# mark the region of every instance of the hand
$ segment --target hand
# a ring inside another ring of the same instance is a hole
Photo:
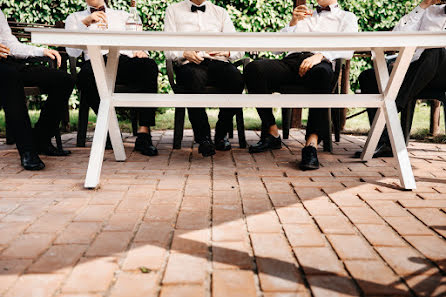
[[[148,58],[149,56],[143,51],[137,51],[135,52],[134,53],[134,57],[137,58]]]
[[[228,51],[211,51],[213,52],[208,52],[206,53],[210,55],[211,56],[217,56],[229,58],[230,56],[230,52]]]
[[[323,58],[324,58],[322,54],[318,53],[304,60],[301,64],[299,71],[299,75],[302,77],[311,69],[316,65],[322,62]]]
[[[0,44],[0,59],[5,58],[7,58],[8,55],[10,55],[10,49],[6,46],[2,44]]]
[[[293,15],[292,19],[290,23],[290,26],[295,26],[298,22],[303,20],[308,16],[307,13],[308,9],[306,5],[299,5],[301,6],[297,6],[293,11]]]
[[[57,67],[59,68],[61,65],[61,57],[58,51],[50,49],[45,49],[44,52],[44,56],[51,58],[53,60],[57,60]]]
[[[423,1],[420,5],[421,8],[424,9],[425,9],[431,6],[431,5],[435,5],[441,3],[441,1],[439,0],[423,0]]]
[[[97,11],[93,13],[81,21],[88,27],[93,24],[100,22],[105,22],[103,23],[107,24],[107,17],[104,11]]]
[[[183,53],[183,57],[190,62],[197,64],[199,64],[204,61],[204,58],[200,56],[199,56],[197,51],[186,51]]]

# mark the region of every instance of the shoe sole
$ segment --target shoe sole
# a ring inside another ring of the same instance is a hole
[[[205,153],[201,153],[203,157],[208,157],[212,156],[216,154],[215,150],[214,152]]]
[[[307,171],[316,170],[320,168],[320,166],[316,166],[306,165],[299,164],[299,168],[304,171]]]
[[[158,156],[159,154],[159,152],[157,152],[154,154],[149,153],[149,154],[144,153],[144,151],[140,149],[136,149],[135,147],[134,152],[137,152],[143,154],[141,155],[148,156]]]
[[[22,167],[26,170],[31,171],[39,171],[44,169],[46,167],[44,166],[42,167]]]

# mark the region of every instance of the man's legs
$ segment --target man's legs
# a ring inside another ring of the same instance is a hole
[[[242,74],[240,72],[233,64],[220,61],[210,61],[208,67],[209,85],[216,87],[219,93],[230,94],[242,94],[244,87],[244,82]],[[217,150],[227,150],[231,149],[229,141],[225,139],[229,131],[233,129],[233,118],[238,109],[236,108],[221,108],[219,114],[215,130],[215,142]]]
[[[245,70],[245,79],[249,94],[270,94],[279,90],[281,85],[297,83],[297,75],[285,60],[259,60],[250,63]],[[250,147],[250,153],[262,152],[271,149],[276,149],[281,147],[281,141],[272,108],[258,108],[257,110],[262,122],[262,134],[261,140],[257,144]]]
[[[326,131],[328,117],[327,119],[328,110],[325,108],[310,108],[306,132],[306,144],[302,152],[302,160],[300,165],[301,169],[306,170],[319,169],[319,163],[317,157],[317,147],[321,137]],[[315,94],[327,94],[331,93],[332,84],[334,73],[331,63],[323,62],[316,65],[306,73],[303,79],[304,85],[310,89]]]
[[[178,85],[182,88],[181,92],[191,94],[203,94],[209,81],[208,69],[209,61],[205,60],[200,64],[189,63],[181,66],[176,67],[176,77]],[[189,119],[193,127],[195,141],[200,144],[199,151],[204,156],[210,156],[215,154],[215,148],[211,140],[211,132],[207,114],[205,108],[188,108]]]
[[[2,95],[0,97],[0,102],[4,109],[8,124],[7,129],[10,129],[16,140],[16,145],[21,157],[21,163],[24,168],[28,170],[42,170],[45,166],[36,153],[35,154],[32,137],[31,125],[25,100],[24,87],[18,71],[13,65],[9,65],[5,63],[0,63],[0,91]]]
[[[446,50],[443,48],[439,49],[429,49],[425,50],[419,59],[411,64],[402,84],[396,100],[398,110],[401,111],[410,101],[415,100],[418,95],[426,88],[431,88],[446,89],[445,85],[446,65]],[[375,94],[379,93],[378,86],[376,80],[374,69],[370,69],[363,72],[359,78],[362,93],[367,94]],[[378,147],[374,154],[374,157],[389,157],[393,156],[387,129],[385,129],[379,141]],[[372,123],[376,113],[377,109],[367,109],[370,123]],[[360,158],[361,152],[356,152],[355,156]]]
[[[130,93],[157,93],[158,89],[158,66],[154,60],[147,58],[130,58],[126,56],[122,56],[119,63],[117,79],[117,84],[121,84],[127,86]],[[139,121],[138,135],[135,144],[135,150],[140,151],[143,155],[154,156],[159,154],[155,146],[153,146],[150,131],[150,127],[155,125],[156,108],[138,108],[137,110]]]
[[[36,86],[40,88],[42,92],[48,94],[47,99],[42,106],[39,119],[35,126],[35,136],[37,149],[44,154],[54,156],[66,156],[71,152],[57,150],[51,143],[51,139],[59,128],[60,122],[62,118],[64,109],[68,107],[68,102],[74,87],[74,82],[70,74],[60,70],[52,69],[42,66],[27,66],[20,71],[20,76],[25,86]]]

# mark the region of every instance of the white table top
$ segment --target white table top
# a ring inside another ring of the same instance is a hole
[[[67,47],[82,48],[89,46],[100,46],[104,49],[112,47],[118,47],[122,49],[141,50],[168,50],[172,51],[179,50],[220,50],[243,51],[301,51],[324,50],[346,50],[369,51],[374,48],[389,50],[397,50],[403,47],[433,48],[446,47],[446,33],[442,32],[371,32],[349,33],[240,33],[176,33],[157,32],[95,31],[73,31],[61,29],[28,29],[32,34],[32,43]]]

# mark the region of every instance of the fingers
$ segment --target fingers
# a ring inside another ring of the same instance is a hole
[[[97,16],[105,22],[107,22],[107,17],[105,13],[101,11],[97,12],[95,12],[96,16]]]
[[[58,51],[54,51],[54,50],[52,51],[57,60],[57,67],[60,68],[61,66],[62,59],[61,56]]]
[[[52,52],[48,50],[47,50],[45,54],[45,55],[53,60],[56,59],[56,58]]]
[[[138,58],[148,58],[148,56],[145,52],[141,51],[138,51],[134,53],[134,56]]]
[[[299,74],[302,78],[314,65],[312,61],[307,59],[308,60],[304,60],[301,65],[299,70]]]
[[[6,55],[6,56],[10,54],[10,52],[9,48],[5,47],[0,47],[0,53]]]
[[[92,21],[92,23],[96,23],[101,22],[107,23],[107,17],[104,12],[100,11],[102,12],[96,12],[91,15]]]
[[[196,64],[200,64],[203,60],[204,62],[204,58],[200,57],[202,56],[199,56],[197,52],[193,52],[193,62]]]
[[[10,49],[6,46],[2,44],[0,44],[0,59],[6,59],[10,53]]]
[[[6,46],[2,44],[0,44],[0,50],[1,52],[9,54],[10,53],[10,49]]]

